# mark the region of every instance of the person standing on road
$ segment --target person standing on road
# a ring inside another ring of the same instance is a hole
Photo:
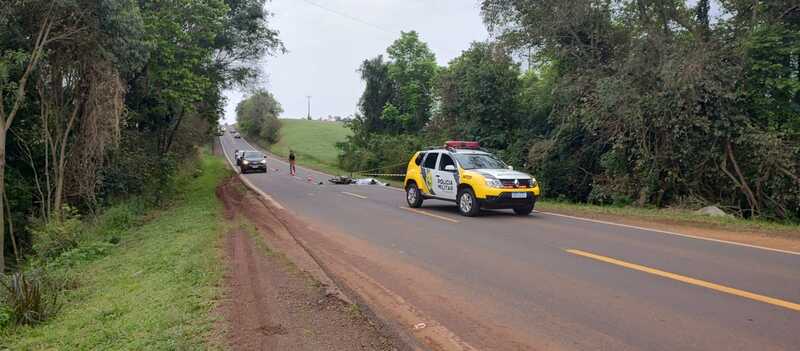
[[[290,150],[289,156],[290,170],[290,175],[295,176],[296,174],[296,157],[293,151],[294,150]]]

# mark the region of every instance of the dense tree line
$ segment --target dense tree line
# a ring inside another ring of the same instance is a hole
[[[46,232],[50,226],[58,226],[79,213],[90,213],[117,199],[139,194],[153,203],[161,202],[169,191],[178,167],[196,157],[197,147],[206,143],[216,127],[223,105],[222,89],[250,83],[260,74],[252,63],[266,55],[283,50],[276,32],[270,28],[264,0],[11,0],[0,3],[0,194],[0,272],[3,268],[5,252],[18,259],[37,239],[30,234]]]
[[[431,111],[429,119],[418,120],[411,130],[388,127],[411,106],[397,99],[405,84],[389,74],[398,60],[390,53],[388,63],[381,56],[363,63],[361,71],[366,87],[360,103],[360,114],[351,125],[356,135],[341,145],[343,166],[352,169],[383,167],[403,162],[415,148],[453,138],[477,139],[518,167],[522,167],[539,177],[547,197],[605,204],[635,204],[641,206],[695,206],[716,204],[740,216],[798,220],[800,211],[800,6],[795,1],[701,0],[692,5],[680,0],[589,1],[565,0],[483,0],[482,15],[496,41],[474,44],[446,67],[438,68],[433,80],[419,80],[420,90],[432,92],[425,109]],[[523,72],[513,58],[528,55],[531,68]],[[430,55],[424,52],[404,61],[423,60]],[[712,4],[720,9],[718,17],[711,14]]]
[[[251,95],[239,103],[236,108],[236,114],[237,124],[239,131],[254,139],[263,141],[269,144],[273,144],[279,141],[281,124],[278,118],[283,111],[282,107],[272,94],[267,91],[262,89],[258,89]]]

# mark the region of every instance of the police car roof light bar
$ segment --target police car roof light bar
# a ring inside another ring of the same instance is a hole
[[[477,150],[480,149],[480,143],[476,141],[446,141],[445,144],[445,148],[460,149],[473,149]]]

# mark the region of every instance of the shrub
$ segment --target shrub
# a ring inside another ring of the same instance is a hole
[[[426,143],[423,137],[408,135],[394,135],[372,134],[366,143],[360,143],[351,136],[347,142],[338,143],[337,146],[342,152],[339,157],[339,166],[348,171],[374,170],[379,173],[405,173],[406,165],[412,155],[423,148]]]
[[[11,324],[20,325],[31,325],[43,322],[50,318],[58,312],[62,306],[59,300],[59,296],[61,289],[57,283],[42,271],[18,271],[10,276],[0,279],[0,284],[3,288],[2,297],[4,308],[0,309],[0,321],[6,317]]]
[[[82,223],[77,210],[66,205],[60,220],[52,220],[40,223],[31,228],[33,248],[37,255],[43,258],[53,258],[64,252],[77,246],[80,235]]]
[[[105,210],[96,222],[97,229],[102,236],[106,238],[111,237],[119,237],[121,233],[141,223],[141,215],[146,211],[147,205],[139,197],[128,201],[122,204],[116,205]]]
[[[115,247],[118,240],[116,237],[112,237],[108,242],[102,241],[98,241],[87,243],[68,251],[66,251],[56,258],[48,263],[48,267],[71,267],[77,264],[90,262],[106,256],[108,255],[111,249]]]
[[[2,304],[2,301],[0,301],[0,330],[1,330],[11,325],[12,321],[12,319],[11,310],[6,305]]]

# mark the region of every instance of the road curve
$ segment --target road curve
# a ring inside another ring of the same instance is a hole
[[[288,209],[321,228],[342,234],[355,253],[348,257],[375,280],[477,349],[494,350],[552,349],[557,350],[800,350],[800,255],[662,233],[540,213],[525,217],[513,216],[510,211],[494,211],[475,218],[460,217],[453,204],[428,200],[420,211],[407,209],[402,191],[378,186],[339,186],[326,184],[328,175],[299,167],[297,177],[289,177],[287,163],[270,157],[268,174],[249,174],[244,176]],[[230,159],[235,149],[254,149],[244,140],[225,135],[219,139]],[[351,242],[365,245],[356,250]]]

